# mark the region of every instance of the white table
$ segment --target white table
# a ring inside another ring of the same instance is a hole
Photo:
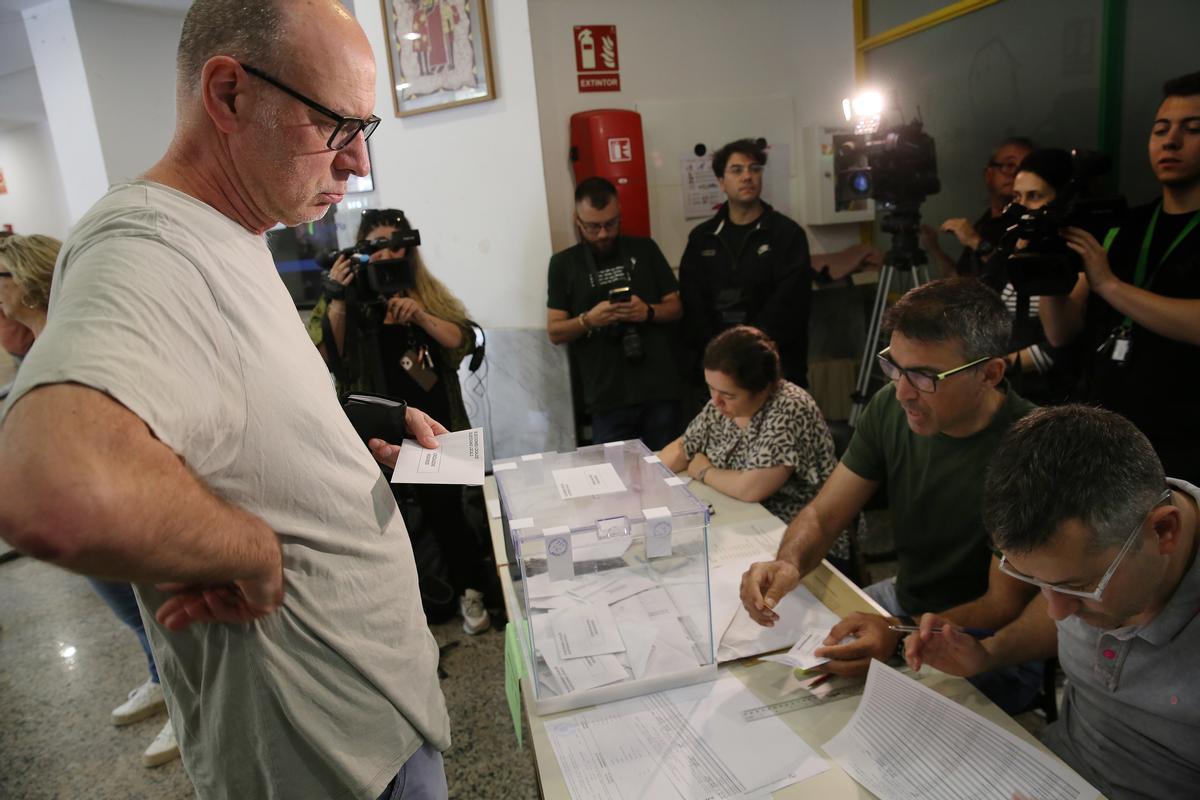
[[[823,756],[822,745],[842,729],[857,708],[860,695],[831,701],[778,717]],[[537,716],[532,709],[532,688],[527,677],[522,679],[522,702],[529,724],[540,789],[544,798],[571,800],[546,731],[546,723],[563,715]],[[826,561],[803,580],[804,585],[834,613],[844,616],[855,611],[883,613],[873,601]],[[967,707],[1041,749],[1046,750],[1036,739],[965,680],[927,669],[923,684]],[[872,794],[855,782],[834,763],[831,769],[820,775],[773,793],[774,799],[814,798],[833,800],[844,798],[873,798]],[[714,511],[712,526],[757,522],[770,522],[775,519],[761,505],[742,502],[722,495],[709,487],[692,482],[688,487],[697,498],[710,504]],[[778,681],[783,666],[752,659],[720,666],[721,673],[735,675],[766,704],[779,700],[767,687]],[[516,619],[516,597],[506,562],[502,522],[498,519],[489,519],[508,615]],[[493,477],[487,477],[484,494],[495,498],[496,489]]]

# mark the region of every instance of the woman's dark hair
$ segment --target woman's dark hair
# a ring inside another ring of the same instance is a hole
[[[1033,151],[1022,160],[1018,168],[1018,172],[1029,172],[1039,177],[1052,187],[1057,195],[1062,196],[1073,174],[1073,159],[1070,152],[1062,149],[1052,148],[1046,148]]]
[[[711,340],[704,351],[703,369],[718,371],[730,376],[739,388],[756,393],[775,384],[780,378],[780,358],[777,346],[763,331],[750,326],[740,325],[726,330]]]
[[[362,212],[360,223],[355,241],[359,242],[363,241],[371,230],[381,226],[391,226],[402,232],[410,232],[414,229],[402,210],[394,209],[367,209]]]

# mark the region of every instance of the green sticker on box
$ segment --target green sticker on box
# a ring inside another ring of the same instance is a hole
[[[521,719],[520,694],[520,679],[524,673],[524,664],[519,642],[517,630],[514,624],[510,622],[506,627],[505,638],[505,691],[519,748],[523,748],[523,735]]]

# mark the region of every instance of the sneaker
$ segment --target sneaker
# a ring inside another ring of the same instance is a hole
[[[111,720],[115,726],[124,726],[144,719],[164,709],[165,702],[161,685],[148,679],[148,681],[130,692],[126,701],[112,711]]]
[[[171,721],[169,719],[143,754],[142,760],[145,767],[155,767],[172,761],[180,756],[179,748],[173,729]]]
[[[489,615],[483,604],[483,593],[473,589],[468,589],[460,599],[460,612],[463,618],[463,631],[470,635],[480,634],[489,629],[491,624]]]

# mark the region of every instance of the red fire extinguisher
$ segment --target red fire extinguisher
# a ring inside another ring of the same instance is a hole
[[[570,122],[570,151],[576,184],[590,177],[596,176],[605,178],[616,186],[621,206],[621,230],[624,235],[650,237],[649,202],[641,119],[638,112],[618,109],[599,109],[572,114]]]

